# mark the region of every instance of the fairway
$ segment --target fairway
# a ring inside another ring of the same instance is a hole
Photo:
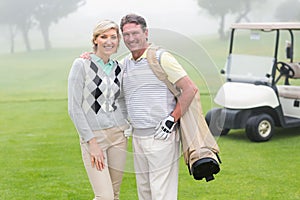
[[[73,60],[88,48],[79,48],[77,49],[57,49],[49,51],[34,51],[30,53],[18,53],[14,55],[0,55],[0,114],[0,151],[0,200],[85,200],[94,198],[81,158],[78,135],[67,113],[67,76]],[[221,151],[220,155],[223,162],[220,173],[215,176],[215,180],[210,182],[196,181],[189,174],[182,157],[180,161],[179,188],[179,200],[284,200],[293,200],[300,199],[300,169],[300,129],[276,129],[275,135],[270,141],[263,143],[252,143],[246,137],[243,130],[232,131],[226,136],[217,138]],[[121,189],[121,200],[133,200],[137,199],[136,185],[132,162],[130,141],[129,141],[127,166]],[[225,61],[227,43],[214,40],[206,40],[202,44],[208,53],[214,52],[212,58],[218,66],[223,66]],[[192,76],[200,89],[204,113],[212,107],[212,99],[209,87],[205,85],[209,77]],[[196,75],[187,63],[187,70],[189,74]]]

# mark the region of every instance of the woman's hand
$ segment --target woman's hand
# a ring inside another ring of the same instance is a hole
[[[96,139],[94,138],[88,142],[89,150],[91,158],[91,163],[92,167],[96,166],[97,170],[102,171],[104,168],[105,167],[104,160],[105,159],[103,153],[102,149],[101,149],[97,143]]]

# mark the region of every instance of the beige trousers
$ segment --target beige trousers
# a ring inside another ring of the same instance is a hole
[[[94,200],[119,200],[119,193],[124,169],[126,160],[127,140],[124,136],[123,131],[126,127],[117,127],[108,129],[96,131],[94,133],[96,138],[99,145],[102,149],[104,154],[105,160],[105,170],[99,171],[94,167],[91,166],[91,162],[90,155],[88,151],[88,144],[81,140],[81,146],[82,156],[85,168],[91,185],[95,195]]]
[[[136,174],[136,178],[138,193],[139,200],[177,200],[178,180],[178,161],[180,156],[179,151],[179,138],[174,136],[177,135],[174,131],[167,141],[157,140],[152,136],[143,137],[139,136],[133,136],[134,161],[134,165]]]

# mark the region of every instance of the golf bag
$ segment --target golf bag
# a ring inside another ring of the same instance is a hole
[[[218,155],[219,151],[218,145],[215,139],[211,133],[206,122],[203,114],[200,99],[200,95],[198,91],[194,97],[189,107],[180,119],[179,126],[180,135],[184,159],[187,166],[189,170],[190,175],[193,175],[194,179],[200,180],[204,178],[208,181],[215,179],[213,175],[218,173],[220,170],[219,163],[221,163],[220,159]],[[163,50],[156,46],[152,45],[148,48],[147,55],[147,59],[150,67],[159,80],[163,81],[176,98],[180,95],[180,91],[178,91],[174,85],[168,80],[168,76],[160,64],[160,55],[162,54]]]

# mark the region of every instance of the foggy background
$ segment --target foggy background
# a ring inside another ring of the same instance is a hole
[[[245,14],[245,17],[240,19],[241,22],[249,21],[253,22],[272,21],[285,21],[284,17],[280,17],[276,16],[279,7],[283,4],[289,3],[291,9],[282,9],[279,13],[291,13],[292,8],[298,7],[299,1],[297,0],[230,0],[225,1],[211,0],[139,0],[111,0],[107,1],[95,0],[86,0],[84,5],[79,6],[77,10],[62,18],[58,19],[56,23],[51,23],[49,30],[49,39],[53,48],[68,47],[90,46],[91,33],[96,23],[102,19],[111,19],[119,24],[121,17],[129,13],[136,13],[145,17],[150,28],[170,30],[190,37],[208,35],[220,35],[219,31],[221,22],[220,11],[216,11],[217,14],[213,14],[206,9],[200,6],[200,2],[213,8],[223,6],[235,1],[237,2],[228,12],[224,7],[223,30],[226,33],[230,24],[238,20],[238,16],[243,14],[243,10],[238,7],[237,3],[243,3],[250,6],[249,12]],[[32,50],[43,49],[44,43],[38,22],[34,22],[28,33],[29,40]],[[10,53],[10,35],[8,26],[5,23],[5,16],[0,12],[2,16],[0,27],[0,53]],[[21,33],[17,27],[15,33],[15,52],[26,51]],[[13,0],[20,3],[22,0]],[[296,16],[293,20],[298,19]],[[8,0],[0,0],[4,2]]]

